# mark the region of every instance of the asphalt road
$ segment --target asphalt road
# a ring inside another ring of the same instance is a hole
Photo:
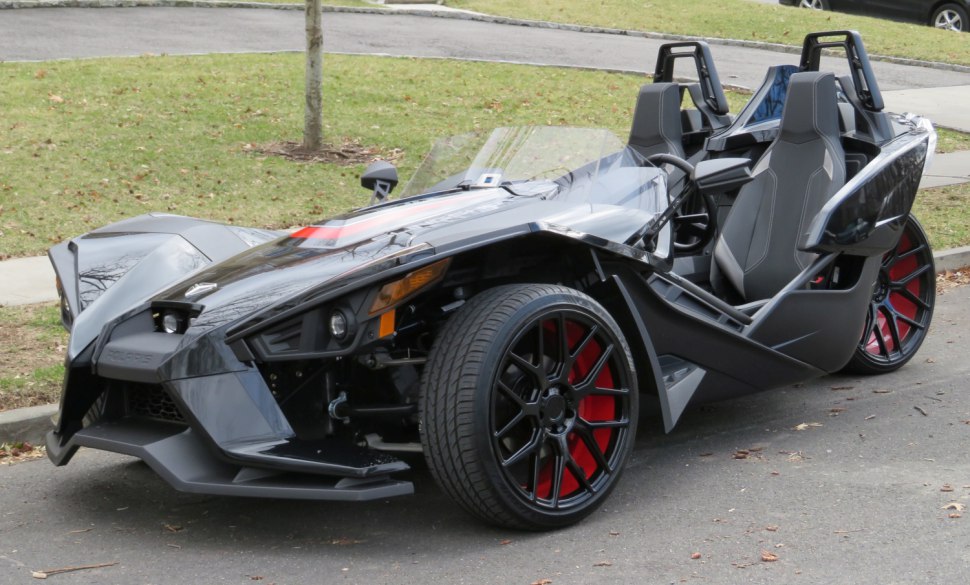
[[[275,10],[184,8],[130,8],[92,9],[52,8],[0,11],[0,60],[13,61],[152,54],[185,54],[221,52],[302,51],[304,46],[302,11]],[[337,53],[398,55],[589,67],[652,73],[657,49],[664,41],[618,35],[596,34],[422,16],[339,13],[324,14],[324,50]],[[797,55],[717,44],[713,50],[723,83],[758,88],[769,65],[786,62],[797,63]],[[877,62],[874,67],[883,90],[970,85],[970,74]],[[825,65],[838,70],[844,69],[841,61]]]
[[[970,573],[970,510],[953,519],[944,507],[952,502],[970,507],[970,403],[967,399],[970,286],[942,295],[928,340],[914,361],[895,374],[869,378],[834,377],[690,411],[671,435],[663,436],[657,415],[645,413],[631,465],[605,507],[579,526],[549,534],[524,534],[484,527],[462,514],[435,486],[419,461],[416,465],[417,496],[355,505],[238,499],[177,494],[139,461],[83,449],[70,465],[55,469],[45,460],[0,467],[0,583],[33,583],[29,571],[118,561],[113,567],[54,576],[58,583],[144,584],[224,583],[497,584],[531,584],[548,578],[555,585],[587,583],[740,583],[963,584]],[[762,562],[762,550],[777,555],[778,561]],[[733,457],[740,448],[750,451],[746,460]]]

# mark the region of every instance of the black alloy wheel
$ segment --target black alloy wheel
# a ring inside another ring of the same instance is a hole
[[[926,336],[932,318],[936,292],[935,268],[932,251],[924,231],[914,216],[910,215],[897,246],[884,256],[869,306],[864,332],[852,359],[844,370],[854,373],[867,374],[881,374],[897,370],[915,355]]]
[[[631,353],[615,321],[596,301],[576,290],[554,285],[525,284],[498,287],[475,296],[450,320],[435,342],[423,376],[421,405],[423,442],[431,471],[444,490],[467,511],[489,523],[517,529],[544,530],[566,526],[581,520],[599,506],[616,484],[634,443],[638,400]]]

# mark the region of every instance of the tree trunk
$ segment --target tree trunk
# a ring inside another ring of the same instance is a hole
[[[306,37],[306,57],[305,76],[306,80],[305,99],[305,112],[303,148],[308,151],[318,151],[322,145],[322,82],[323,40],[321,18],[321,0],[305,0]]]

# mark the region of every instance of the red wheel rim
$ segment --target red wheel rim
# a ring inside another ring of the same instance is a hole
[[[930,246],[909,222],[895,249],[884,256],[878,279],[875,285],[861,348],[870,358],[882,363],[893,363],[906,358],[918,347],[929,325],[931,303],[935,290],[935,277]]]

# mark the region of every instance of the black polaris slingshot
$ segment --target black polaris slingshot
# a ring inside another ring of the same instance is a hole
[[[859,34],[842,30],[807,36],[799,66],[774,66],[742,112],[731,115],[707,44],[692,42],[667,44],[659,54],[654,81],[641,89],[627,142],[607,131],[571,128],[508,128],[440,141],[395,201],[386,197],[398,181],[395,168],[379,161],[364,173],[361,184],[375,193],[370,206],[285,234],[154,213],[112,224],[56,246],[49,253],[59,278],[63,322],[71,332],[59,418],[46,443],[51,461],[64,466],[81,445],[140,457],[177,490],[209,494],[358,502],[413,493],[405,453],[423,454],[436,481],[461,507],[484,521],[508,527],[541,530],[574,524],[597,508],[616,485],[633,446],[640,400],[656,401],[668,432],[690,405],[778,387],[844,370],[868,374],[892,372],[913,357],[928,331],[936,293],[933,257],[925,233],[910,212],[922,174],[935,149],[936,133],[924,118],[887,114]],[[819,71],[822,53],[845,54],[844,74]],[[674,63],[692,63],[696,82],[677,82]]]

